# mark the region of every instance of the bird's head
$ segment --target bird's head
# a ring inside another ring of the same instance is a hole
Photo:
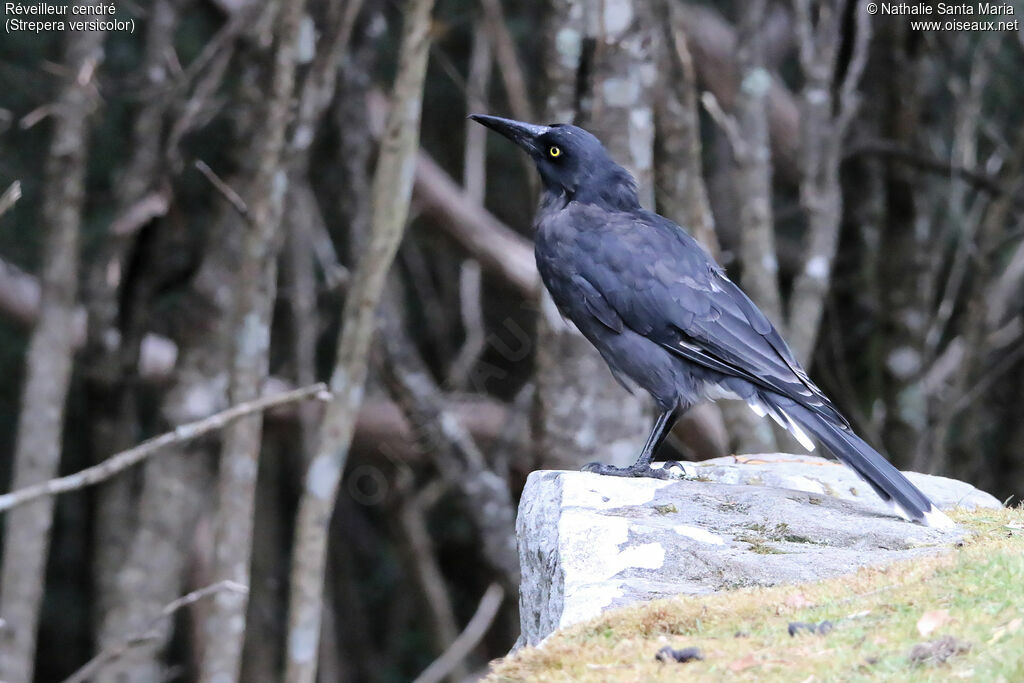
[[[629,210],[638,207],[635,182],[631,175],[612,159],[602,144],[594,135],[579,127],[566,124],[538,125],[492,116],[473,114],[470,118],[503,135],[528,153],[535,163],[542,180],[545,191],[581,202],[600,204]]]

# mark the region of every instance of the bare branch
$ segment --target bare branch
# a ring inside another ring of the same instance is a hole
[[[979,170],[968,168],[954,162],[936,158],[889,140],[873,139],[855,143],[846,151],[845,158],[850,158],[861,155],[867,155],[891,158],[928,172],[954,176],[964,180],[976,188],[996,195],[1005,194],[1008,190],[998,178]]]
[[[464,386],[474,364],[485,346],[485,333],[482,304],[482,271],[480,263],[473,259],[466,259],[460,264],[459,283],[459,309],[465,336],[463,344],[450,364],[448,371],[449,382],[454,386]],[[466,197],[481,205],[484,201],[486,186],[486,155],[487,129],[467,119],[465,134],[463,173],[463,186]],[[477,30],[474,35],[467,81],[467,111],[487,113],[487,91],[492,64],[490,40],[485,30]]]
[[[724,111],[716,96],[710,91],[701,92],[700,100],[705,110],[723,132],[726,137],[734,157],[745,152],[745,143],[739,129],[739,125],[734,117]]]
[[[413,581],[418,583],[423,595],[431,636],[439,653],[447,650],[458,638],[458,627],[452,602],[427,525],[427,508],[421,504],[421,498],[413,489],[413,476],[408,467],[399,469],[397,480],[398,487],[404,494],[396,516],[407,547]],[[460,671],[455,672],[457,680],[461,680],[468,673],[463,666]]]
[[[505,584],[513,589],[519,583],[519,564],[515,541],[515,509],[507,483],[490,468],[482,452],[470,434],[440,399],[440,391],[397,317],[398,303],[390,301],[389,310],[382,315],[382,338],[385,351],[384,375],[390,391],[407,416],[419,440],[437,454],[436,461],[441,472],[463,496],[469,509],[474,511],[474,522],[478,527],[484,555],[492,566],[501,573]]]
[[[411,0],[406,6],[391,106],[381,143],[372,189],[372,224],[364,255],[354,270],[342,314],[343,324],[330,385],[336,396],[328,405],[321,427],[318,447],[309,467],[300,500],[290,584],[290,599],[285,679],[290,683],[312,683],[315,679],[321,616],[328,527],[351,442],[367,375],[368,356],[375,326],[374,318],[386,278],[403,235],[411,198],[430,39],[430,26],[434,0]]]
[[[481,0],[488,29],[495,48],[495,56],[513,115],[517,119],[534,122],[535,116],[529,98],[526,80],[519,62],[514,42],[505,24],[503,11],[499,0]]]
[[[287,128],[293,115],[291,104],[296,86],[298,51],[306,0],[284,0],[277,4],[273,33],[274,44],[269,72],[269,91],[257,126],[252,175],[246,187],[247,225],[240,238],[241,245],[232,318],[228,334],[233,341],[229,393],[233,401],[255,400],[268,375],[271,330],[277,287],[277,259],[281,244],[281,224],[288,184],[285,153]],[[224,432],[218,483],[217,507],[214,520],[216,552],[214,558],[215,578],[249,583],[254,521],[254,507],[263,422],[262,413],[254,413],[232,423]],[[227,595],[213,602],[204,629],[217,635],[202,652],[198,680],[205,683],[239,679],[246,626],[247,596]]]
[[[164,187],[146,194],[136,201],[118,216],[111,224],[109,229],[111,234],[118,237],[126,237],[133,234],[153,219],[166,215],[170,205],[171,195],[169,187]]]
[[[169,618],[181,609],[209,596],[225,591],[230,591],[242,594],[248,594],[248,587],[228,580],[224,580],[186,594],[163,607],[160,613],[143,632],[128,637],[119,643],[104,649],[66,679],[62,683],[83,683],[89,680],[107,664],[116,659],[132,648],[143,644],[160,636],[157,628],[161,622]]]
[[[660,212],[686,227],[714,258],[719,256],[720,248],[702,169],[703,156],[696,75],[686,36],[673,19],[673,3],[665,2],[662,7],[664,21],[663,34],[667,45],[660,56],[663,94],[655,99],[656,132],[655,157],[656,200]]]
[[[0,217],[15,205],[17,201],[21,198],[21,184],[19,180],[15,180],[0,197]]]
[[[848,131],[849,125],[859,108],[860,99],[857,90],[867,64],[872,36],[872,26],[870,16],[864,4],[858,1],[854,11],[855,17],[855,35],[853,51],[844,76],[838,88],[838,112],[836,116],[836,125],[840,138]]]
[[[419,206],[434,217],[440,226],[487,269],[500,275],[523,293],[532,296],[539,291],[540,283],[531,243],[496,218],[483,207],[466,196],[459,186],[426,153],[420,153],[417,160],[415,194]]]
[[[701,89],[711,91],[726,112],[735,113],[737,98],[740,94],[742,75],[738,60],[737,36],[733,27],[712,6],[686,2],[673,2],[673,13],[680,29],[684,31],[694,62]],[[768,86],[766,101],[773,164],[780,177],[791,181],[799,178],[798,153],[801,126],[798,105],[794,96],[778,77],[773,76]],[[749,4],[743,4],[742,13],[750,12]]]
[[[434,218],[439,226],[487,270],[497,275],[517,288],[527,297],[533,297],[539,292],[540,284],[531,242],[502,222],[476,201],[422,149],[418,151],[415,172],[414,195],[418,209]],[[377,94],[371,97],[371,129],[378,135],[379,121],[388,108],[384,97]]]
[[[202,160],[196,160],[193,165],[233,207],[246,220],[250,220],[250,215],[249,210],[245,202],[241,197],[229,184],[224,181]]]
[[[221,428],[244,416],[264,411],[283,405],[311,398],[327,401],[330,396],[324,383],[319,383],[308,386],[242,403],[198,421],[179,426],[171,432],[149,439],[130,449],[113,455],[102,462],[74,474],[50,480],[0,495],[0,513],[42,497],[57,495],[99,483],[141,462],[164,448],[189,441]]]
[[[342,60],[358,15],[363,5],[363,0],[349,0],[329,3],[326,30],[317,47],[314,60],[303,82],[289,149],[292,155],[308,150],[313,140],[316,123],[328,106],[334,93],[337,81],[337,69]]]
[[[843,17],[839,7],[820,2],[813,20],[809,0],[798,0],[795,5],[804,83],[801,95],[800,168],[800,199],[808,225],[803,247],[802,267],[794,280],[788,315],[789,340],[797,359],[806,364],[810,362],[819,334],[838,244],[843,205],[839,174],[845,133],[858,108],[857,89],[866,64],[871,36],[871,27],[866,9],[857,3],[852,55],[842,80],[837,83],[835,75],[843,29]]]
[[[498,583],[491,583],[487,589],[470,621],[462,632],[446,651],[415,679],[413,683],[438,683],[448,676],[455,666],[467,656],[486,633],[493,621],[504,598],[504,591]]]

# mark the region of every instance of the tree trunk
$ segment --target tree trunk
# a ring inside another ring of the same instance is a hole
[[[171,100],[164,94],[142,104],[132,125],[132,153],[116,185],[117,205],[100,258],[92,266],[87,279],[88,332],[85,353],[90,400],[99,412],[91,423],[93,453],[101,457],[132,447],[138,431],[136,388],[141,345],[146,323],[144,312],[151,303],[149,269],[132,269],[132,254],[142,228],[168,210],[171,197],[162,166],[163,120]],[[117,576],[128,555],[137,519],[133,475],[127,473],[102,484],[96,497],[93,579],[95,588],[97,632],[103,632],[107,613],[119,602]],[[155,92],[168,86],[167,52],[172,48],[181,0],[161,0],[153,4],[147,19],[145,55],[136,72],[144,87]],[[117,345],[108,342],[116,330]],[[140,211],[140,207],[153,206],[150,211]],[[137,214],[137,220],[125,220]]]
[[[334,396],[324,414],[317,449],[306,474],[297,518],[290,584],[290,599],[285,679],[291,683],[311,683],[315,678],[321,619],[328,530],[366,380],[369,349],[375,328],[374,318],[386,277],[403,234],[411,197],[430,35],[429,31],[433,0],[410,0],[406,10],[396,78],[388,120],[382,141],[372,191],[372,224],[366,251],[353,274],[342,316],[343,326],[330,386]]]
[[[232,404],[258,397],[268,372],[271,321],[275,300],[280,228],[288,179],[284,163],[285,135],[291,111],[304,0],[283,0],[276,17],[275,46],[270,74],[268,99],[256,140],[255,173],[247,192],[247,223],[242,239],[232,334],[234,344],[229,396]],[[249,585],[255,494],[263,415],[254,415],[233,423],[225,431],[219,476],[218,508],[215,520],[215,580],[231,580],[243,585]],[[246,593],[221,593],[213,603],[205,633],[218,635],[208,643],[200,668],[200,680],[209,683],[238,679],[245,632]]]
[[[928,309],[928,293],[922,288],[927,270],[926,256],[929,237],[920,231],[925,227],[917,215],[918,180],[914,170],[899,161],[885,159],[885,221],[881,233],[878,280],[884,284],[881,290],[884,323],[881,347],[882,396],[885,407],[883,430],[884,446],[896,463],[903,463],[911,455],[925,428],[925,399],[919,377],[922,370],[926,328],[922,312]],[[881,43],[879,71],[885,75],[883,134],[886,140],[913,149],[920,118],[920,62],[914,49],[917,39],[905,24],[880,22]]]
[[[46,166],[42,221],[46,234],[40,315],[30,339],[14,457],[13,490],[51,478],[57,473],[61,455],[65,402],[71,376],[79,259],[79,236],[83,208],[89,116],[95,104],[95,74],[103,57],[103,32],[68,32],[64,65],[70,76],[53,109],[53,135]],[[9,512],[5,520],[4,551],[0,580],[0,616],[5,626],[0,652],[0,678],[11,681],[31,681],[33,675],[37,630],[55,500],[47,497]]]
[[[647,2],[586,3],[579,0],[552,0],[546,17],[548,53],[545,58],[547,86],[545,120],[580,123],[600,138],[615,159],[637,178],[641,203],[653,209],[654,91],[657,69],[648,46],[654,38]],[[561,319],[546,291],[541,298],[537,337],[537,385],[533,415],[533,436],[538,463],[543,468],[576,469],[590,460],[626,466],[634,461],[650,427],[646,396],[629,395],[615,381],[599,353],[576,329]],[[577,92],[577,84],[582,82],[585,92]]]
[[[772,167],[768,132],[767,99],[772,83],[772,77],[765,67],[760,31],[766,8],[766,0],[753,0],[742,8],[739,21],[737,61],[740,65],[740,83],[737,95],[736,118],[739,128],[739,139],[733,140],[733,151],[736,162],[736,201],[740,207],[740,258],[743,288],[778,329],[785,329],[778,278],[778,265],[772,207]]]

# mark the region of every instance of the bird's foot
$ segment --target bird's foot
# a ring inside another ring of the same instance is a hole
[[[636,464],[626,467],[620,467],[594,462],[583,466],[582,471],[600,474],[608,476],[627,477],[645,477],[665,480],[676,478],[669,470],[674,466],[684,469],[679,463],[674,461],[667,461],[660,467],[653,467],[647,464]]]

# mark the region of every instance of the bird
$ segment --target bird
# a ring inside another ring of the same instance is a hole
[[[644,389],[652,398],[660,411],[635,463],[625,468],[596,462],[582,469],[607,476],[668,478],[667,468],[650,466],[655,452],[681,414],[699,402],[729,398],[744,400],[760,417],[770,416],[809,450],[814,449],[813,437],[860,476],[902,518],[932,527],[952,528],[955,524],[892,464],[855,433],[847,419],[810,378],[772,323],[692,236],[676,223],[641,206],[634,177],[613,159],[596,136],[572,124],[540,125],[478,113],[468,117],[505,137],[531,156],[541,179],[541,194],[533,222],[536,265],[542,280],[562,316],[570,320],[598,351],[615,377],[627,390]]]

